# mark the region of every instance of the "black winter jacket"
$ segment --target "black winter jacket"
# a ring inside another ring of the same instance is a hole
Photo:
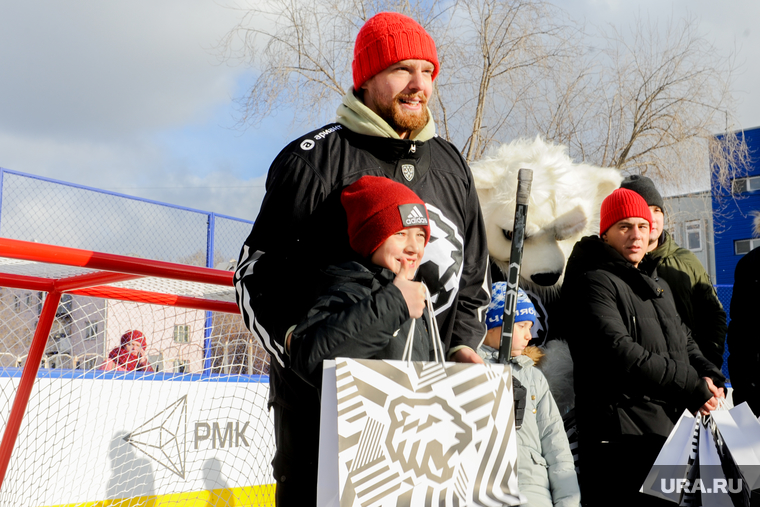
[[[760,247],[754,249],[739,260],[735,270],[733,291],[730,308],[730,321],[727,340],[729,351],[728,364],[730,377],[733,389],[733,397],[735,405],[746,400],[756,415],[760,415],[760,335],[757,324],[757,315],[760,308]]]
[[[238,303],[246,325],[271,356],[270,401],[286,408],[300,410],[304,403],[314,403],[314,398],[300,396],[304,391],[303,380],[290,370],[290,359],[284,351],[284,342],[288,329],[302,321],[317,299],[327,288],[323,273],[327,266],[361,260],[349,246],[345,211],[340,202],[341,190],[365,175],[389,177],[410,187],[426,204],[431,223],[431,236],[418,272],[432,293],[437,320],[446,351],[463,345],[476,351],[486,334],[485,322],[481,318],[490,299],[486,234],[478,199],[469,167],[454,146],[439,137],[424,141],[384,138],[358,134],[339,124],[329,124],[290,143],[273,162],[267,177],[267,190],[259,215],[243,247],[234,280]],[[415,167],[410,182],[404,175],[404,165]]]
[[[322,361],[342,357],[373,359],[401,359],[412,320],[409,315],[408,308],[401,291],[392,283],[396,275],[388,269],[369,264],[365,265],[355,262],[351,262],[338,266],[330,266],[326,271],[333,284],[309,312],[306,319],[294,330],[291,340],[291,367],[297,374],[314,387],[321,388],[322,378]],[[426,308],[423,317],[416,320],[412,359],[416,361],[426,361],[433,360],[434,351],[429,330],[429,316]]]
[[[578,425],[581,436],[599,441],[614,441],[617,436],[651,434],[667,437],[685,407],[694,412],[713,396],[702,377],[710,377],[718,388],[724,386],[724,378],[718,369],[704,357],[677,313],[668,285],[657,276],[654,263],[647,259],[641,262],[638,269],[622,257],[616,250],[596,236],[582,238],[575,246],[568,262],[561,296],[564,310],[563,337],[567,339],[573,357]]]

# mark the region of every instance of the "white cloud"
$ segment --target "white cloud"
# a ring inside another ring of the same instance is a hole
[[[729,129],[754,127],[760,125],[760,95],[755,91],[760,80],[760,67],[756,64],[760,59],[760,31],[757,27],[757,22],[760,17],[760,3],[755,0],[738,0],[723,3],[705,0],[639,0],[635,2],[616,0],[566,0],[559,4],[570,16],[585,20],[590,24],[599,26],[609,24],[621,27],[629,26],[633,21],[634,16],[638,15],[646,19],[663,23],[670,18],[681,19],[690,14],[698,19],[701,32],[723,55],[736,54],[738,66],[732,88],[737,104],[736,113],[739,125],[728,125]]]
[[[251,220],[255,218],[264,191],[263,182],[269,164],[289,140],[319,125],[292,126],[290,118],[270,118],[256,129],[230,131],[235,107],[231,99],[241,96],[251,82],[250,69],[217,62],[214,46],[240,20],[241,12],[225,7],[239,0],[180,0],[113,2],[74,0],[63,2],[32,0],[0,3],[0,59],[2,66],[0,93],[0,167]],[[723,4],[698,0],[624,2],[617,0],[564,0],[560,5],[573,17],[586,17],[591,23],[628,23],[636,12],[662,18],[691,12],[700,17],[705,32],[723,49],[730,50],[737,41],[740,61],[745,65],[736,82],[739,116],[744,127],[760,125],[760,97],[754,91],[760,72],[755,63],[760,55],[760,31],[752,25],[760,16],[760,2],[744,0]]]

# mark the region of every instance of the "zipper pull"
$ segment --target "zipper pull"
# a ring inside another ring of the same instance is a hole
[[[412,142],[411,147],[410,145],[409,153],[412,154],[416,153],[416,146],[415,142]]]

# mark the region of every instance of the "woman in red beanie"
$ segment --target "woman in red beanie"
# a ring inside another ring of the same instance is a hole
[[[124,333],[121,337],[120,342],[120,346],[112,350],[102,369],[106,370],[129,371],[139,371],[152,372],[154,371],[148,362],[146,352],[147,342],[143,333],[138,330],[134,330]]]

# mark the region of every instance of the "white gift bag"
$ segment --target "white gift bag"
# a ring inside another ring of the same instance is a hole
[[[679,503],[683,493],[680,489],[674,486],[678,480],[687,478],[691,467],[695,460],[699,433],[698,420],[686,409],[669,435],[641,488],[640,492],[674,502]]]
[[[728,492],[734,488],[734,484],[729,484],[722,469],[721,459],[717,451],[715,440],[710,429],[703,424],[699,424],[700,429],[699,442],[699,483],[691,485],[692,491],[699,489],[702,507],[735,507]]]
[[[755,417],[748,404],[745,402],[729,410],[721,409],[712,411],[711,416],[734,461],[742,473],[750,490],[760,489],[760,422]]]
[[[437,360],[432,362],[413,362],[409,360],[374,360],[337,358],[333,366],[326,361],[323,369],[322,410],[318,480],[318,507],[453,505],[483,506],[518,505],[526,501],[518,493],[516,467],[517,446],[514,423],[511,368],[503,364],[470,364],[445,362],[436,327],[433,322],[433,339],[436,344]],[[411,357],[411,330],[407,343],[408,357]]]

